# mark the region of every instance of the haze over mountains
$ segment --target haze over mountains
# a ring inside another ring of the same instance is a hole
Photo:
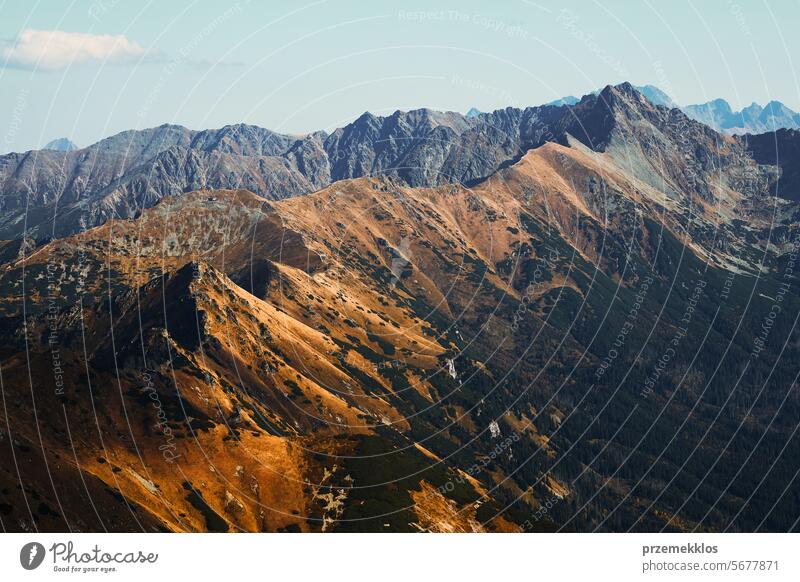
[[[721,98],[704,104],[687,106],[683,109],[689,116],[710,126],[731,134],[758,133],[773,131],[780,129],[795,129],[800,128],[800,115],[778,101],[771,101],[764,106],[754,103],[738,111],[733,111],[728,103]]]
[[[773,100],[763,106],[755,102],[739,111],[734,111],[726,100],[719,98],[704,103],[689,105],[681,107],[676,104],[668,95],[656,87],[650,85],[637,88],[654,104],[668,107],[680,107],[688,117],[706,124],[718,131],[732,135],[743,134],[756,134],[776,131],[780,129],[800,129],[800,114],[792,110],[779,101]]]
[[[660,107],[626,82],[569,103],[466,115],[419,110],[379,117],[367,114],[331,133],[290,136],[243,124],[205,132],[170,126],[121,134],[74,152],[39,151],[1,157],[0,350],[7,427],[0,435],[0,518],[6,530],[224,531],[787,531],[797,527],[800,510],[797,367],[800,350],[800,284],[795,263],[800,240],[800,133],[795,130],[745,137],[722,134],[675,108]]]

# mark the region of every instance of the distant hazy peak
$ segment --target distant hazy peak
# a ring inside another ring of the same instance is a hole
[[[635,89],[642,93],[653,105],[662,106],[670,108],[677,108],[678,106],[671,98],[669,95],[660,89],[652,85],[646,85],[642,86],[635,86]]]
[[[47,150],[52,150],[64,152],[76,151],[79,147],[67,138],[62,137],[51,141],[45,145],[42,149]]]
[[[728,102],[723,99],[716,99],[705,103],[690,105],[683,108],[684,112],[690,117],[706,124],[719,131],[731,134],[760,133],[783,128],[792,129],[800,128],[800,115],[789,108],[779,101],[773,100],[763,107],[755,102],[739,111],[733,111]]]
[[[545,105],[553,106],[574,105],[580,101],[577,97],[570,95],[558,99],[547,103]]]

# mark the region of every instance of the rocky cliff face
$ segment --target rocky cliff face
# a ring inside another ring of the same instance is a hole
[[[772,133],[759,134],[753,135],[749,134],[739,137],[740,141],[757,163],[775,170],[770,176],[768,189],[774,196],[795,201],[800,200],[800,153],[800,130],[792,129],[780,129]]]

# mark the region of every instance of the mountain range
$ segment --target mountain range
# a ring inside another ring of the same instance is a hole
[[[378,117],[367,113],[335,132],[288,136],[244,124],[200,132],[174,126],[127,132],[74,152],[38,151],[0,157],[0,357],[5,425],[0,433],[0,519],[6,531],[791,531],[800,517],[797,363],[800,352],[800,282],[795,264],[800,240],[800,131],[738,136],[723,134],[625,83],[564,103],[470,115],[419,110]]]
[[[721,98],[704,104],[692,105],[683,108],[687,115],[714,128],[727,133],[736,134],[773,132],[780,129],[800,129],[800,115],[778,101],[771,101],[763,107],[755,102],[739,111],[733,111],[728,103]]]
[[[635,87],[654,104],[670,108],[679,108],[690,118],[705,124],[720,132],[731,135],[758,134],[776,131],[782,129],[800,129],[800,113],[795,112],[779,101],[773,100],[762,106],[755,102],[739,111],[734,111],[726,100],[719,98],[703,103],[679,107],[666,93],[651,85]]]
[[[373,175],[393,175],[409,186],[432,186],[450,182],[473,184],[519,158],[526,151],[551,140],[564,144],[569,134],[596,150],[606,147],[602,116],[596,110],[606,108],[607,93],[597,92],[571,104],[549,105],[520,109],[511,107],[490,113],[464,115],[422,109],[379,117],[366,113],[348,125],[329,134],[321,132],[300,136],[285,135],[254,126],[236,125],[214,130],[194,131],[171,125],[119,134],[76,151],[41,150],[0,156],[0,186],[4,194],[0,202],[0,239],[28,238],[42,241],[98,225],[113,217],[131,218],[166,195],[206,188],[244,188],[274,200],[313,192],[338,180]],[[654,88],[644,88],[651,98],[663,102]],[[627,90],[643,94],[626,84]]]
[[[690,118],[705,124],[720,132],[732,135],[743,134],[756,134],[776,131],[780,129],[800,129],[800,115],[779,101],[774,100],[762,106],[755,102],[739,111],[734,111],[726,100],[719,98],[704,103],[689,105],[682,107],[676,103],[662,90],[652,85],[636,86],[634,87],[654,105],[680,109]],[[548,103],[551,105],[574,105],[580,100],[572,95]]]

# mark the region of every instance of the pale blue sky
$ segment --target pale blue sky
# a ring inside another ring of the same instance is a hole
[[[338,127],[367,110],[380,114],[420,107],[460,111],[540,104],[568,94],[581,95],[603,85],[623,81],[660,86],[682,105],[724,96],[734,107],[777,99],[800,110],[800,87],[792,58],[800,59],[800,2],[792,1],[699,0],[666,2],[609,0],[564,2],[513,0],[489,2],[452,1],[358,2],[345,0],[278,2],[241,1],[224,7],[220,1],[26,0],[0,1],[0,151],[23,151],[64,135],[83,146],[125,129],[150,127],[167,122],[198,129],[247,122],[290,133]],[[37,69],[25,60],[41,37],[35,36],[23,43],[18,38],[25,29],[97,35],[124,35],[133,47],[126,56],[63,67],[49,46],[50,70]]]

